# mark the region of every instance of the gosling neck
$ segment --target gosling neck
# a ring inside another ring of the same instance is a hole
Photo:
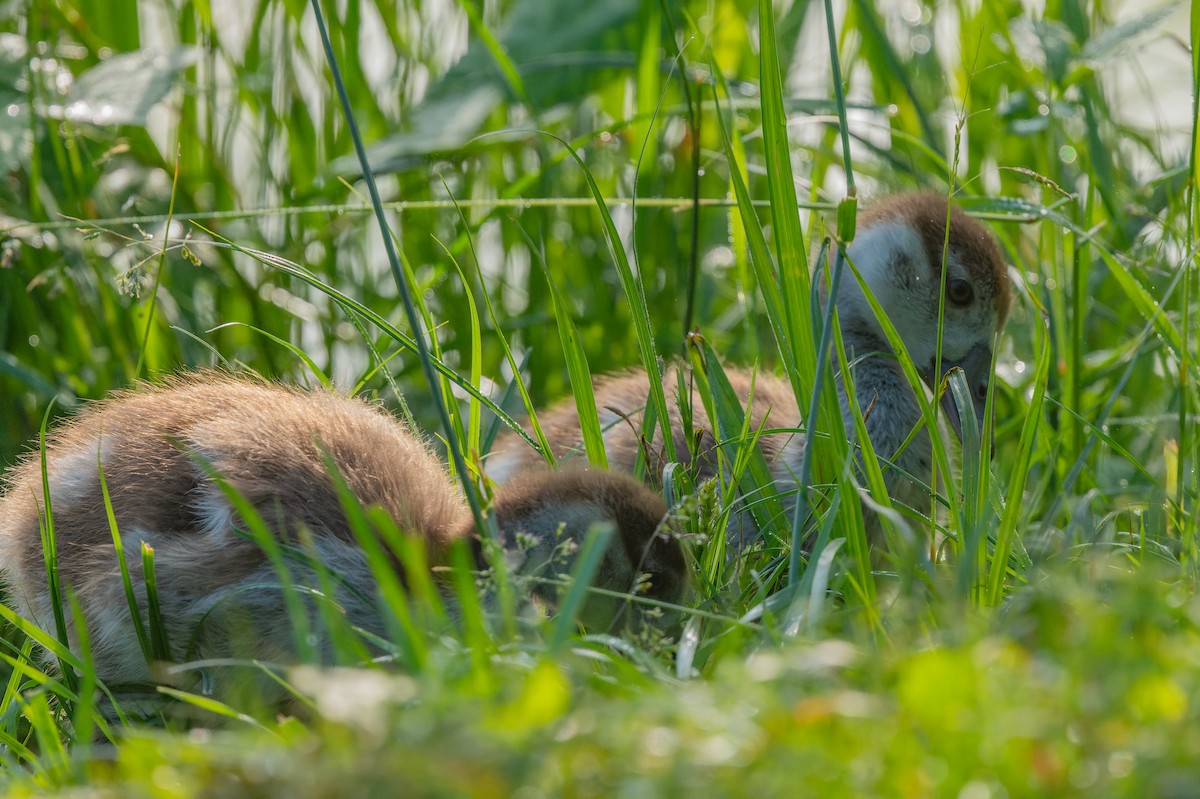
[[[856,402],[864,418],[866,429],[876,454],[882,459],[896,464],[900,469],[918,477],[929,469],[931,461],[931,446],[927,431],[923,431],[900,452],[901,447],[921,421],[920,406],[910,384],[894,354],[886,344],[875,335],[859,335],[846,330],[844,341]],[[847,395],[847,380],[840,373],[836,382],[843,419],[848,434],[852,434],[854,421]]]

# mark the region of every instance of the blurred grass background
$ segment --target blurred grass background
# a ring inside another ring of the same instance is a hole
[[[586,660],[564,658],[555,674],[498,664],[496,693],[477,711],[463,680],[424,675],[385,707],[430,695],[420,711],[398,710],[371,730],[333,712],[271,732],[345,763],[368,740],[379,754],[433,757],[424,790],[455,768],[460,733],[486,765],[452,792],[505,795],[526,779],[541,790],[607,794],[581,775],[628,773],[629,785],[665,792],[725,773],[728,794],[763,792],[789,775],[832,774],[829,791],[889,795],[1021,794],[1166,795],[1195,774],[1197,681],[1196,392],[1195,14],[1184,4],[853,1],[833,4],[857,188],[864,204],[899,188],[955,189],[963,206],[989,219],[1013,267],[1017,296],[999,356],[989,524],[1011,530],[1032,557],[988,595],[999,610],[976,611],[936,568],[921,601],[884,594],[877,607],[846,606],[774,654],[780,630],[731,624],[746,608],[725,595],[708,597],[730,623],[707,628],[691,656],[703,679],[662,660],[592,674]],[[401,403],[375,361],[379,353],[419,425],[437,429],[419,362],[310,284],[245,252],[255,251],[296,264],[402,329],[406,328],[308,3],[297,0],[66,0],[55,4],[10,0],[0,5],[0,463],[10,463],[34,435],[53,396],[57,413],[144,376],[229,363],[295,382],[330,377]],[[768,239],[770,144],[763,139],[759,33],[766,3],[521,0],[482,3],[354,1],[323,7],[396,238],[446,363],[467,378],[478,363],[481,391],[519,416],[503,335],[536,406],[571,392],[547,274],[566,301],[590,369],[598,374],[638,363],[638,336],[585,174],[553,135],[574,145],[605,198],[641,281],[659,355],[682,355],[692,325],[726,362],[782,368],[751,261],[744,216],[732,201],[730,151],[739,154]],[[773,6],[788,136],[807,247],[815,248],[846,189],[823,4],[799,0]],[[174,755],[177,736],[123,745],[114,767],[55,752],[35,704],[17,702],[14,675],[3,716],[9,755],[41,788],[129,779],[124,789],[157,796],[245,790],[253,775],[220,776],[241,753],[200,744]],[[646,702],[657,725],[641,727],[645,763],[604,732],[634,719]],[[714,701],[710,722],[677,710],[675,673]],[[527,703],[554,735],[509,729]],[[545,773],[524,761],[541,745],[563,750]],[[186,761],[162,790],[135,776],[177,766]],[[732,775],[750,763],[762,771],[762,791]],[[742,705],[719,697],[754,683]],[[415,729],[436,730],[423,750]]]

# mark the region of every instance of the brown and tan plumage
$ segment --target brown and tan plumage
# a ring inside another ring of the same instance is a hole
[[[454,540],[477,537],[470,515],[441,462],[420,438],[374,404],[322,390],[306,391],[255,380],[206,372],[116,395],[90,406],[50,435],[45,452],[59,572],[63,586],[78,595],[88,627],[97,674],[108,682],[144,681],[151,675],[130,617],[102,495],[99,462],[144,615],[146,602],[139,555],[141,541],[154,548],[159,596],[174,660],[229,656],[233,624],[252,624],[250,656],[287,662],[293,642],[276,571],[258,545],[235,530],[246,529],[214,474],[251,504],[277,539],[295,544],[303,527],[318,560],[343,581],[335,599],[352,624],[376,633],[385,632],[372,574],[325,464],[328,457],[360,504],[380,506],[402,530],[423,540],[432,565],[444,564]],[[617,532],[596,584],[613,591],[630,591],[643,572],[650,573],[650,595],[677,602],[686,579],[679,542],[655,534],[666,510],[659,497],[628,477],[547,472],[529,476],[497,494],[491,512],[506,544],[526,538],[524,575],[558,578],[568,567],[545,556],[563,539],[581,539],[594,523],[611,523]],[[10,472],[0,504],[0,568],[11,603],[26,617],[52,631],[54,623],[39,529],[44,515],[40,454],[35,452]],[[297,563],[293,580],[317,588],[312,568]],[[599,604],[588,607],[591,619],[602,626],[612,620]]]
[[[895,195],[860,215],[858,235],[847,252],[904,342],[907,350],[929,384],[955,366],[963,369],[973,393],[976,413],[981,421],[991,373],[993,343],[1006,318],[1011,300],[1008,272],[995,241],[985,227],[954,206],[949,208],[948,248],[946,230],[948,206],[944,196],[923,193]],[[858,403],[867,414],[867,430],[877,454],[897,464],[884,475],[892,499],[916,507],[924,492],[903,474],[928,475],[932,449],[926,432],[921,434],[895,459],[898,449],[921,419],[916,398],[857,282],[848,271],[842,280],[837,301],[838,318],[851,364]],[[725,370],[745,406],[754,385],[750,427],[779,430],[760,437],[759,444],[781,491],[794,489],[804,451],[801,411],[789,385],[775,376],[729,367]],[[645,446],[640,426],[649,393],[644,371],[599,378],[595,386],[610,469],[632,473],[640,447],[644,450],[652,475],[662,468],[657,439]],[[583,449],[574,402],[566,401],[537,415],[558,458],[582,457]],[[488,474],[500,484],[541,462],[540,456],[514,435],[501,437],[487,463]],[[703,405],[693,391],[694,425],[700,428],[701,444],[695,466],[701,479],[715,475],[714,428],[704,417]],[[678,405],[675,366],[664,375],[676,452],[685,466],[690,464],[687,439]],[[732,540],[746,545],[757,532],[748,512],[738,512],[730,522]],[[942,362],[940,372],[934,370],[943,261],[946,269]],[[842,411],[849,430],[851,419],[843,381],[839,381]],[[958,429],[958,418],[949,400],[944,402],[951,425]]]

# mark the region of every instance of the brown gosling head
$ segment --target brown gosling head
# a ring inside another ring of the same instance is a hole
[[[1007,268],[991,232],[960,209],[948,204],[944,195],[926,192],[894,195],[861,214],[858,234],[847,253],[896,329],[926,383],[935,387],[952,367],[962,368],[971,391],[975,412],[981,426],[991,374],[994,342],[1006,319],[1012,298]],[[856,280],[848,275],[842,279],[837,306],[845,339],[862,353],[873,350],[889,351],[883,333]],[[943,284],[945,295],[940,372],[936,367],[939,302]],[[948,391],[942,399],[951,424],[961,438],[961,422]]]
[[[515,478],[497,491],[491,510],[507,554],[520,560],[515,569],[524,576],[558,581],[567,576],[589,531],[600,525],[611,525],[614,533],[592,582],[593,587],[625,594],[633,594],[673,604],[680,602],[687,584],[687,570],[680,541],[658,531],[668,512],[662,498],[629,476],[607,472],[567,469],[555,472],[534,469]],[[579,620],[591,630],[611,629],[632,619],[649,620],[656,615],[635,602],[631,616],[629,600],[596,593],[591,594]],[[531,588],[535,600],[554,607],[560,589],[553,583],[536,583]]]

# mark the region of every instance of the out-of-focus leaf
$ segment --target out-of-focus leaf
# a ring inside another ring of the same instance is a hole
[[[1191,163],[1190,177],[1195,181],[1200,175],[1200,136],[1197,131],[1196,120],[1200,118],[1200,48],[1196,47],[1200,40],[1200,4],[1193,3],[1191,11],[1190,29],[1192,48],[1192,77],[1193,81],[1192,110],[1193,121],[1192,130]],[[1193,201],[1192,209],[1193,215],[1196,209],[1196,205]]]
[[[28,120],[27,107],[21,104],[3,102],[0,106],[0,174],[6,174],[18,165],[27,161],[31,154],[32,138]]]
[[[176,48],[169,50],[144,50],[116,55],[79,76],[70,89],[64,102],[64,116],[73,121],[104,125],[144,125],[151,109],[166,97],[176,85],[181,72],[197,60],[197,51],[191,48]]]
[[[24,385],[44,396],[52,396],[56,394],[57,388],[43,376],[27,366],[10,353],[0,351],[0,373],[14,378]],[[73,401],[67,404],[73,404]]]
[[[370,148],[369,157],[376,171],[387,171],[399,168],[404,158],[454,150],[461,146],[481,129],[482,124],[504,98],[504,91],[499,84],[485,83],[454,97],[445,97],[423,103],[413,115],[411,129],[386,138]],[[352,154],[333,161],[331,168],[336,174],[357,174],[361,172],[357,156]]]
[[[21,61],[26,55],[28,48],[25,38],[19,35],[11,33],[2,33],[0,37],[0,62],[10,62],[15,63]],[[6,85],[10,84],[15,76],[9,72],[0,72],[0,81]]]
[[[1060,81],[1068,73],[1079,50],[1079,45],[1070,29],[1059,21],[1048,19],[1037,20],[1021,17],[1012,20],[1009,27],[1011,41],[1019,57],[1037,69],[1049,73],[1055,81]]]
[[[1153,10],[1110,28],[1104,29],[1086,42],[1079,54],[1078,60],[1095,64],[1126,54],[1139,37],[1151,31],[1179,8],[1179,4],[1171,3],[1160,8]]]
[[[26,51],[26,44],[23,38],[12,34],[0,35],[0,176],[31,158],[32,137],[25,94],[17,87],[26,72],[23,63]]]
[[[1069,28],[1060,22],[1049,20],[1039,20],[1032,24],[1042,48],[1047,70],[1057,82],[1062,82],[1069,71],[1074,57],[1077,53],[1078,44]]]
[[[633,23],[639,11],[639,0],[558,0],[550,4],[539,0],[518,0],[495,30],[495,40],[524,80],[527,98],[535,113],[563,102],[574,102],[598,88],[600,79],[613,65],[633,68],[638,34]],[[373,170],[384,171],[397,168],[399,159],[456,149],[478,132],[487,116],[512,94],[511,79],[497,63],[493,51],[475,36],[461,60],[431,86],[423,101],[407,115],[407,129],[382,139],[369,150]],[[333,171],[344,175],[358,170],[356,164],[344,158],[332,164]]]
[[[100,44],[111,48],[118,52],[134,52],[140,45],[140,25],[138,11],[138,0],[74,0],[71,5],[80,23],[82,40],[94,46]]]
[[[613,35],[635,18],[639,8],[638,0],[609,0],[600,4],[589,0],[561,0],[552,4],[539,0],[519,0],[497,29],[497,37],[514,64],[524,72],[539,61],[568,54],[576,58],[588,53],[617,52],[629,54],[636,40],[631,30],[625,35]],[[473,40],[466,54],[429,92],[431,98],[457,93],[465,85],[476,85],[480,80],[500,84],[505,79],[487,48],[479,41]],[[540,76],[539,83],[559,84],[550,71]],[[529,92],[547,93],[547,87],[527,85]]]

